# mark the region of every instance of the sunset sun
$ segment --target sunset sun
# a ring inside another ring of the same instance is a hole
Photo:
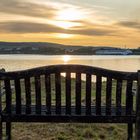
[[[52,24],[53,24],[64,29],[69,29],[73,27],[80,26],[83,24],[79,22],[78,21],[82,19],[83,19],[84,15],[83,11],[81,11],[75,8],[69,8],[67,9],[62,9],[57,12],[59,13],[57,13],[55,18]]]
[[[82,24],[80,23],[67,21],[55,21],[53,24],[64,29],[69,29],[76,26],[80,26]]]
[[[79,20],[83,18],[83,14],[80,10],[79,12],[78,9],[70,8],[72,9],[67,9],[61,10],[58,12],[57,19],[59,20],[70,21]]]

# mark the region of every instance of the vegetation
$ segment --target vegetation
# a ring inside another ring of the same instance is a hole
[[[140,55],[140,48],[136,49],[131,49],[134,54],[136,55]]]
[[[126,140],[127,136],[127,131],[126,126],[121,124],[117,125],[113,124],[81,124],[69,123],[65,124],[47,123],[46,124],[36,123],[13,123],[12,128],[12,136],[14,140],[119,140]]]
[[[12,123],[12,134],[13,140],[116,140],[120,139],[121,140],[125,140],[127,137],[127,125],[121,124],[98,124],[78,123],[49,123]],[[61,76],[62,90],[62,104],[65,104],[65,77]],[[105,102],[106,88],[106,83],[104,80],[102,83],[103,88],[102,93],[102,104],[106,103]],[[86,84],[84,80],[82,82],[82,104],[85,104],[85,86]],[[35,79],[31,78],[32,92],[32,104],[34,104],[35,100],[34,84],[34,80]],[[115,86],[116,82],[114,79],[112,87],[112,104],[116,103],[115,102]],[[71,87],[72,85],[72,104],[74,104],[75,92],[74,88],[75,84],[75,77],[74,79],[73,77]],[[92,104],[95,104],[95,89],[94,91],[95,85],[94,80],[93,78],[92,87]],[[24,82],[22,79],[21,83],[22,87],[22,103],[25,104],[25,95]],[[55,86],[53,83],[51,89],[53,104],[55,104],[55,94],[54,90]],[[123,91],[123,96],[122,101],[124,105],[125,102],[125,92],[126,88],[125,87],[125,82],[122,93]],[[42,94],[43,104],[45,104],[45,88],[42,88]],[[43,86],[44,82],[44,77],[41,77],[41,83]],[[13,90],[13,103],[15,100],[15,91]],[[51,82],[54,83],[54,75],[52,75],[51,78]]]
[[[0,54],[35,54],[52,55],[62,55],[66,54],[73,55],[95,55],[97,50],[108,49],[108,50],[113,49],[114,49],[114,47],[108,46],[80,46],[66,45],[53,43],[43,42],[0,42]],[[133,55],[138,55],[140,54],[140,50],[139,48],[137,49],[125,49],[127,50],[131,50]],[[121,49],[117,47],[116,47],[116,49]]]

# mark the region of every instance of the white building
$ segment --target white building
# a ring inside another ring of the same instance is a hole
[[[95,54],[100,55],[129,55],[133,53],[131,50],[119,49],[99,49],[101,50],[97,50],[95,53]]]

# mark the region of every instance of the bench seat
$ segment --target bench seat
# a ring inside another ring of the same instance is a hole
[[[132,115],[126,115],[126,108],[124,107],[121,108],[120,113],[122,114],[117,115],[116,112],[117,108],[114,106],[111,107],[111,113],[110,115],[106,115],[106,110],[105,106],[102,106],[101,109],[101,115],[96,115],[96,108],[95,106],[91,106],[91,114],[86,115],[86,108],[85,106],[81,106],[81,113],[79,114],[74,113],[76,112],[75,106],[72,106],[71,109],[71,114],[66,114],[66,107],[64,106],[61,107],[61,114],[56,114],[56,107],[54,106],[51,107],[51,112],[48,112],[45,105],[42,105],[41,108],[41,113],[36,113],[36,106],[34,105],[31,106],[31,113],[29,114],[26,113],[26,106],[24,105],[22,105],[21,113],[19,114],[16,113],[16,106],[14,105],[12,105],[11,114],[12,115],[10,115],[6,113],[6,109],[3,110],[2,115],[2,119],[4,122],[10,119],[10,121],[15,122],[32,122],[36,121],[41,122],[83,122],[88,123],[93,122],[102,123],[100,122],[109,123],[124,123],[129,121],[132,123],[134,123],[136,118],[135,117],[136,115],[134,110],[131,114]]]

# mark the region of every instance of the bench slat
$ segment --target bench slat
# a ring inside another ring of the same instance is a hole
[[[18,78],[16,79],[15,79],[14,83],[15,81],[15,85],[16,99],[16,113],[19,114],[21,113],[21,90],[20,79]]]
[[[107,83],[106,88],[106,115],[111,115],[111,101],[112,93],[111,95],[112,91],[112,79],[109,77],[107,77],[107,81],[106,85]]]
[[[57,72],[55,75],[55,83],[56,97],[56,114],[61,114],[61,78],[60,73]]]
[[[28,77],[26,77],[24,81],[25,81],[25,86],[26,100],[26,113],[29,114],[31,113],[31,87],[30,78]]]
[[[71,114],[71,73],[66,73],[66,114]]]
[[[96,113],[97,115],[101,115],[101,93],[102,81],[102,77],[99,75],[97,75],[96,78]]]
[[[76,114],[81,114],[81,73],[76,73]]]
[[[131,80],[127,80],[126,94],[126,115],[130,115],[132,113],[133,105],[133,98],[132,91],[133,81]]]
[[[4,82],[5,86],[6,98],[6,112],[7,114],[11,114],[11,98],[12,94],[11,89],[11,84],[9,79],[5,79]]]
[[[41,114],[41,85],[40,76],[38,75],[36,76],[35,77],[35,86],[36,100],[36,112],[37,114]]]
[[[117,81],[116,90],[116,106],[117,110],[116,111],[116,115],[120,115],[121,113],[121,103],[122,89],[122,80],[118,79]]]
[[[90,74],[86,74],[86,114],[89,115],[91,114],[91,75]]]
[[[51,85],[50,76],[51,75],[47,74],[45,76],[45,82],[46,96],[46,108],[47,108],[49,115],[51,112]]]

